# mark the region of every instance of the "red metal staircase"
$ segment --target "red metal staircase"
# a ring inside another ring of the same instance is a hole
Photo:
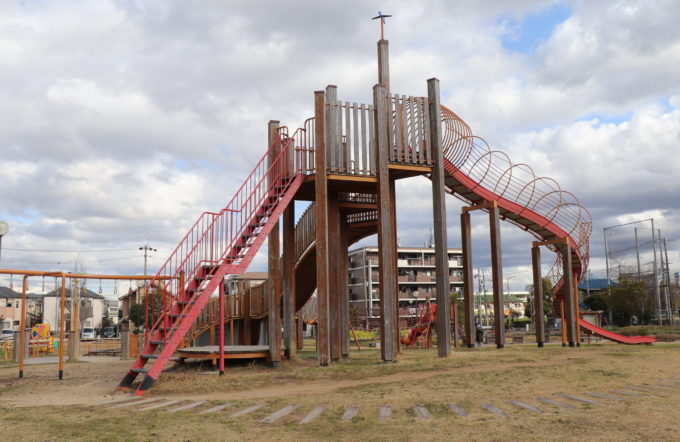
[[[130,369],[118,386],[119,391],[129,389],[139,373],[146,375],[135,392],[135,396],[140,396],[152,386],[211,296],[223,281],[226,275],[243,273],[301,185],[304,177],[292,163],[295,133],[292,137],[279,135],[225,208],[218,213],[206,212],[202,214],[148,285],[146,298],[145,345]]]

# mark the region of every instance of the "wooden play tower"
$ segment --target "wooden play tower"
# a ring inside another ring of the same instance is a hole
[[[269,149],[226,207],[217,213],[204,212],[147,287],[146,304],[145,347],[118,387],[128,390],[139,373],[146,375],[134,394],[141,395],[154,383],[213,297],[217,293],[220,352],[224,349],[225,318],[231,322],[230,341],[242,346],[264,343],[271,364],[296,356],[299,311],[316,290],[319,365],[324,366],[349,355],[348,246],[377,232],[380,264],[381,360],[397,361],[399,350],[395,181],[423,174],[431,180],[434,221],[438,354],[443,357],[450,355],[449,265],[447,251],[445,196],[448,192],[468,203],[461,216],[464,262],[466,344],[473,346],[472,253],[470,235],[470,211],[479,209],[490,213],[494,304],[496,315],[496,346],[503,347],[502,271],[499,220],[509,220],[539,239],[533,246],[545,245],[558,252],[558,264],[548,276],[556,283],[556,297],[563,300],[568,343],[578,342],[575,282],[586,272],[590,216],[569,193],[561,191],[554,181],[535,177],[529,166],[513,165],[497,151],[490,150],[457,115],[441,105],[438,79],[427,80],[427,97],[399,95],[390,91],[388,40],[378,40],[378,82],[373,88],[372,104],[349,103],[339,99],[336,85],[314,93],[314,116],[293,132],[275,120],[268,123]],[[268,242],[269,277],[263,299],[225,294],[225,277],[244,272],[266,238]],[[536,316],[542,326],[540,282],[536,286]],[[312,204],[298,217],[293,201],[308,201]],[[534,252],[535,279],[541,280],[538,251]],[[224,371],[224,357],[220,357],[220,373]]]

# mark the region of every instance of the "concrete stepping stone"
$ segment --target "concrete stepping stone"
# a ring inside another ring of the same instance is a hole
[[[359,411],[359,407],[357,406],[348,406],[345,411],[342,417],[341,418],[342,421],[347,422],[351,421],[352,419],[358,415]]]
[[[543,411],[531,405],[515,400],[510,400],[511,403],[519,407],[538,413],[543,414]]]
[[[234,418],[242,416],[250,413],[259,409],[263,407],[263,406],[264,405],[260,404],[258,405],[254,405],[234,413],[228,416],[228,418]]]
[[[202,411],[198,413],[199,415],[212,413],[220,411],[234,404],[230,403],[227,403],[225,404],[219,405]]]
[[[177,400],[172,400],[165,402],[153,404],[146,407],[140,408],[139,411],[145,411],[149,410],[156,409],[172,405],[182,401],[182,399],[175,399]]]
[[[638,396],[645,395],[642,393],[627,391],[617,390],[613,390],[610,392],[617,394],[629,396]]]
[[[428,409],[425,407],[421,405],[416,405],[412,407],[412,408],[416,415],[423,419],[428,419],[432,416],[431,415]]]
[[[676,389],[680,388],[680,384],[676,384],[665,382],[659,382],[655,384],[652,385],[662,386],[663,387]]]
[[[468,413],[462,408],[456,405],[451,403],[447,403],[446,405],[449,410],[458,415],[462,417],[468,417]]]
[[[290,405],[283,408],[260,420],[261,423],[273,423],[279,419],[289,414],[297,408],[297,405]]]
[[[121,397],[108,400],[99,402],[92,404],[93,406],[106,405],[112,404],[129,401],[135,400],[139,400],[142,398],[138,396],[127,396],[125,397]]]
[[[199,401],[187,404],[167,411],[169,413],[186,410],[197,407],[201,405],[206,403],[208,401],[202,400],[204,401]]]
[[[623,398],[618,397],[610,395],[597,393],[591,392],[586,392],[587,395],[598,398],[616,400],[622,400]]]
[[[492,413],[505,417],[511,417],[506,412],[490,404],[484,403],[479,405],[483,408]]]
[[[325,406],[321,405],[316,407],[307,414],[300,422],[300,424],[305,424],[310,422],[317,418],[324,410],[325,412]]]
[[[560,407],[573,409],[577,408],[572,405],[556,401],[548,398],[542,397],[537,397],[537,399],[548,404]]]
[[[662,393],[661,391],[652,389],[651,388],[647,388],[635,386],[628,386],[630,387],[625,387],[631,390],[639,391],[649,393]]]
[[[607,405],[604,403],[589,399],[575,396],[568,394],[562,394],[560,395],[564,397],[572,400],[581,402],[593,405]]]
[[[392,414],[392,410],[391,406],[385,405],[384,405],[380,407],[380,420],[386,420],[391,418]]]
[[[644,388],[656,389],[662,391],[677,391],[677,387],[673,387],[655,384],[645,384],[641,386]]]
[[[145,399],[141,400],[125,402],[124,403],[115,405],[107,408],[112,409],[118,408],[122,408],[132,406],[145,404],[160,400],[163,398],[148,398],[150,399]]]

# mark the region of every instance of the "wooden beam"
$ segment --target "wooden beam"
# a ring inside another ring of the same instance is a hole
[[[465,342],[468,348],[473,348],[475,340],[474,307],[474,291],[473,272],[472,255],[471,224],[469,212],[462,211],[460,219],[461,223],[462,253],[463,263],[463,282],[464,308],[463,312],[464,318]]]
[[[325,127],[326,123],[325,100],[325,91],[315,91],[315,122],[316,140],[315,165],[316,169],[315,192],[316,201],[315,208],[316,256],[317,290],[318,319],[317,326],[317,349],[319,364],[326,367],[330,361],[329,330],[329,287],[328,275],[329,267],[328,244],[328,186],[326,168],[326,135]]]
[[[268,327],[269,361],[273,366],[279,365],[281,359],[280,351],[281,343],[281,339],[280,335],[281,331],[279,294],[281,290],[281,278],[279,250],[280,246],[279,224],[278,220],[270,232],[268,239],[268,278],[270,282],[268,293],[268,317],[267,321]],[[278,133],[279,121],[271,120],[268,125],[269,133],[269,145],[273,144],[278,137]],[[268,163],[271,167],[282,148],[279,141],[269,153]]]
[[[439,80],[433,78],[428,80],[429,119],[430,123],[431,144],[430,148],[434,159],[434,167],[432,167],[432,194],[435,248],[437,322],[436,322],[438,353],[439,357],[449,356],[451,351],[451,326],[449,293],[450,287],[445,198],[446,193],[444,163],[441,127],[441,114]]]
[[[388,132],[388,124],[389,118],[387,104],[388,96],[386,86],[377,85],[373,87],[375,113],[376,141],[376,159],[378,182],[378,240],[380,273],[379,282],[381,313],[381,355],[383,362],[396,361],[398,350],[398,324],[395,320],[398,314],[396,298],[398,294],[395,290],[397,282],[396,273],[396,255],[395,242],[391,239],[395,235],[393,217],[393,203],[394,196],[391,190],[393,185],[389,177],[388,158],[390,146]]]
[[[566,327],[567,340],[570,347],[574,347],[576,340],[576,328],[574,310],[574,291],[572,263],[571,251],[571,247],[568,242],[561,246],[563,270],[563,284],[562,288],[564,296],[564,319]]]
[[[499,210],[496,204],[489,209],[490,234],[493,292],[495,341],[497,348],[503,348],[505,344],[505,340],[503,286],[501,244],[500,227]]]
[[[541,264],[540,249],[536,244],[531,249],[532,255],[533,283],[533,301],[534,307],[533,311],[536,336],[536,340],[538,347],[543,347],[545,338],[544,306],[543,303],[543,287],[541,269]]]
[[[284,355],[288,360],[294,359],[297,352],[296,347],[297,342],[295,334],[296,333],[294,319],[296,309],[295,300],[295,263],[295,205],[294,201],[284,210],[283,217],[283,260],[282,264],[283,270],[283,300],[282,305],[283,315],[283,334],[285,350]]]
[[[471,206],[466,206],[462,208],[463,212],[463,213],[472,212],[470,211],[489,209],[495,208],[499,207],[497,201],[493,200],[494,201],[486,201],[486,202]]]

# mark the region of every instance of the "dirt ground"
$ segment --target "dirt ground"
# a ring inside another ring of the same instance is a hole
[[[353,351],[351,358],[324,368],[318,367],[310,352],[275,369],[259,363],[234,365],[220,378],[207,366],[193,364],[175,367],[164,373],[147,395],[151,398],[206,401],[205,407],[172,414],[160,410],[141,412],[133,408],[111,409],[91,404],[111,398],[115,387],[131,363],[107,357],[93,362],[67,363],[64,380],[58,381],[56,364],[26,366],[24,379],[18,379],[16,366],[0,365],[0,416],[5,440],[217,440],[247,439],[262,440],[443,440],[506,440],[519,438],[533,440],[680,440],[674,423],[680,416],[680,385],[644,392],[629,389],[680,377],[680,345],[629,346],[606,344],[572,349],[554,345],[541,349],[528,345],[509,346],[501,351],[492,347],[455,351],[451,358],[436,358],[436,350],[406,350],[397,363],[381,364],[378,350]],[[230,402],[229,411],[262,404],[259,410],[241,418],[229,419],[227,411],[199,416],[195,410]],[[287,405],[298,406],[291,414],[273,424],[262,424],[258,420]],[[316,405],[325,405],[326,411],[312,423],[300,425],[299,421]],[[637,394],[610,399],[596,399],[586,393],[610,393],[623,389]],[[359,406],[359,415],[349,423],[339,419],[349,405]],[[445,403],[454,403],[468,410],[469,418],[458,417],[447,409]],[[488,403],[505,410],[511,417],[501,417],[484,410],[480,405]],[[539,396],[569,403],[575,408],[552,407],[538,400]],[[380,421],[378,411],[381,405],[391,405],[394,415],[387,421]],[[543,415],[516,407],[509,400],[516,400],[541,408]],[[563,397],[564,393],[600,401],[598,405],[575,402]],[[428,420],[414,415],[413,405],[424,405],[432,415]]]

